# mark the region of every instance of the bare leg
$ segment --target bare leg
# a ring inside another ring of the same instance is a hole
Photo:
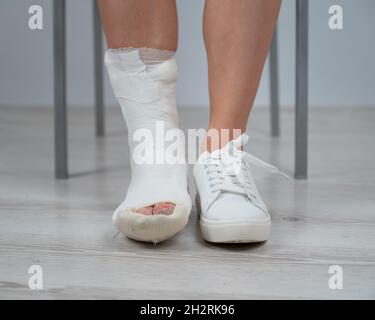
[[[156,1],[144,0],[98,0],[99,8],[103,26],[109,48],[116,48],[129,47],[140,48],[145,47],[166,50],[176,51],[178,38],[178,24],[176,4],[175,0],[160,0]]]
[[[156,1],[144,0],[98,0],[99,7],[102,23],[106,37],[107,43],[109,48],[123,48],[127,47],[142,48],[149,48],[176,51],[178,38],[178,23],[176,5],[175,0],[160,0]],[[140,209],[138,212],[148,215],[155,214],[171,214],[174,208],[174,204],[168,203],[158,203],[153,206]]]
[[[211,109],[209,129],[235,129],[246,130],[248,118],[257,92],[262,72],[280,8],[281,0],[206,0],[204,19],[204,32],[208,61],[210,99]],[[228,142],[223,138],[217,146],[222,147]],[[212,141],[208,140],[207,149],[211,150]]]

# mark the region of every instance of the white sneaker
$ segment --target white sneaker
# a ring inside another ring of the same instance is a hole
[[[278,169],[247,153],[238,149],[247,143],[248,137],[244,134],[228,143],[224,148],[211,153],[205,152],[199,158],[194,168],[194,175],[197,187],[196,203],[198,212],[200,216],[200,225],[203,238],[207,241],[218,243],[245,243],[266,241],[270,235],[271,220],[265,205],[259,194],[250,171],[250,164],[279,173]]]

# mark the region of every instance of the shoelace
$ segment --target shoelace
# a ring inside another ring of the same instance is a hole
[[[255,186],[251,174],[250,167],[253,166],[258,168],[267,172],[279,174],[289,179],[290,177],[283,173],[276,167],[248,153],[238,150],[248,142],[248,136],[244,134],[228,143],[226,147],[211,154],[208,163],[206,163],[204,167],[209,177],[209,185],[212,192],[226,192],[235,193],[251,197],[256,198]]]

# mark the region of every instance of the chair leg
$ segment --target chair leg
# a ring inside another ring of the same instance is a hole
[[[276,28],[273,37],[272,44],[270,50],[270,69],[269,67],[270,73],[270,80],[271,102],[271,135],[274,137],[278,137],[280,134],[280,126],[279,103],[279,81],[278,58],[278,43],[277,30]]]
[[[295,131],[295,179],[307,179],[308,153],[308,0],[297,0],[297,5],[296,12],[297,16],[296,29],[296,82]]]
[[[53,1],[53,30],[54,38],[53,42],[54,48],[54,117],[55,139],[55,175],[56,179],[64,179],[68,178],[68,163],[67,140],[67,125],[66,90],[66,50],[65,27],[65,0]]]
[[[99,13],[97,3],[96,5],[96,0],[94,0],[93,3],[94,35],[94,58],[95,92],[95,112],[96,134],[97,137],[104,136],[105,129],[104,106],[104,92],[103,69],[103,50],[102,43],[103,39]]]

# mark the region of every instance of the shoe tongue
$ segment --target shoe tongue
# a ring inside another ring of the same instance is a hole
[[[225,148],[231,148],[240,149],[240,148],[245,146],[248,142],[249,138],[249,136],[244,133],[235,139],[230,141],[226,146]]]
[[[223,149],[218,149],[214,151],[211,152],[211,153],[207,151],[204,152],[199,156],[198,161],[200,163],[209,163],[214,158],[220,158],[221,154],[222,154],[227,151]]]

